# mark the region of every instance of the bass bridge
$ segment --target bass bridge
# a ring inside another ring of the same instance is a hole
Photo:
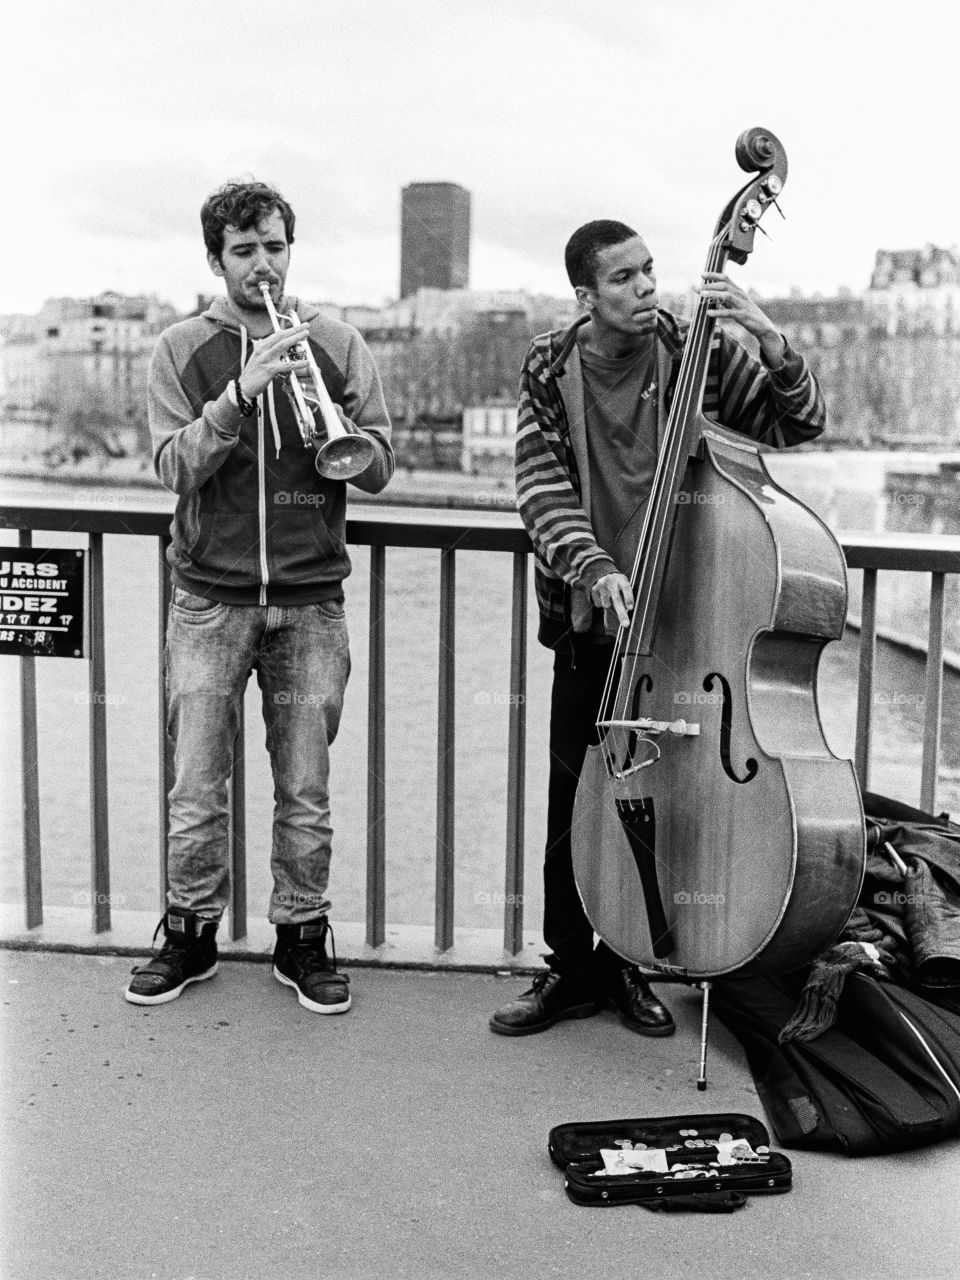
[[[656,755],[651,758],[632,765],[624,770],[613,772],[613,777],[619,781],[656,762],[660,757],[660,751],[654,739],[666,733],[676,736],[700,736],[700,724],[688,722],[683,719],[672,721],[663,721],[645,717],[632,719],[614,719],[598,720],[597,725],[598,729],[625,729],[638,735],[641,740],[649,741],[656,751]]]

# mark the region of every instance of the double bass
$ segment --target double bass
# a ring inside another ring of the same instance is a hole
[[[851,762],[835,756],[826,742],[817,705],[817,673],[824,647],[843,633],[848,586],[843,552],[825,523],[771,479],[755,442],[713,423],[700,412],[715,321],[702,296],[691,322],[631,578],[635,602],[629,623],[618,634],[597,725],[598,744],[589,747],[577,790],[572,836],[575,877],[590,924],[617,954],[650,970],[691,980],[787,971],[812,960],[836,938],[856,904],[865,871],[865,830],[860,792]],[[787,168],[784,148],[770,131],[754,127],[737,139],[736,160],[753,178],[725,206],[710,246],[706,271],[722,271],[727,260],[746,262],[760,218],[782,190]]]

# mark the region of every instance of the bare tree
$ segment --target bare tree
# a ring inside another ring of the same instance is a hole
[[[38,407],[47,414],[55,434],[55,442],[51,447],[52,455],[61,462],[91,456],[118,458],[128,455],[122,434],[133,432],[135,454],[149,459],[150,445],[146,411],[146,376],[143,361],[110,361],[105,376],[93,376],[82,357],[63,353],[50,357],[42,395]]]

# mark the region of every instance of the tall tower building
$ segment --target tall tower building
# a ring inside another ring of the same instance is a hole
[[[413,183],[403,188],[401,214],[401,265],[400,296],[405,297],[422,287],[446,289],[466,288],[468,284],[470,225],[470,193],[458,184],[444,183]]]

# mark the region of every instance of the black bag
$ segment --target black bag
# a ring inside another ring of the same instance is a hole
[[[786,977],[717,981],[712,992],[712,1008],[743,1045],[760,1096],[778,1141],[785,1147],[841,1151],[854,1156],[916,1148],[960,1134],[960,1016],[904,988],[854,972],[848,978],[841,994],[836,1025],[814,1040],[779,1045],[777,1036],[794,1011],[800,984]]]
[[[709,1114],[566,1123],[554,1127],[549,1134],[549,1151],[552,1161],[565,1171],[565,1190],[575,1204],[604,1206],[631,1202],[655,1210],[688,1209],[703,1212],[730,1212],[746,1204],[746,1194],[766,1194],[789,1191],[793,1173],[788,1157],[769,1150],[769,1135],[760,1120],[738,1113]],[[666,1165],[666,1171],[607,1172],[602,1150],[614,1151],[625,1147],[624,1156],[651,1156],[651,1163]],[[712,1166],[736,1143],[746,1142],[757,1156],[756,1162]],[[697,1166],[694,1172],[677,1168],[689,1164]]]

